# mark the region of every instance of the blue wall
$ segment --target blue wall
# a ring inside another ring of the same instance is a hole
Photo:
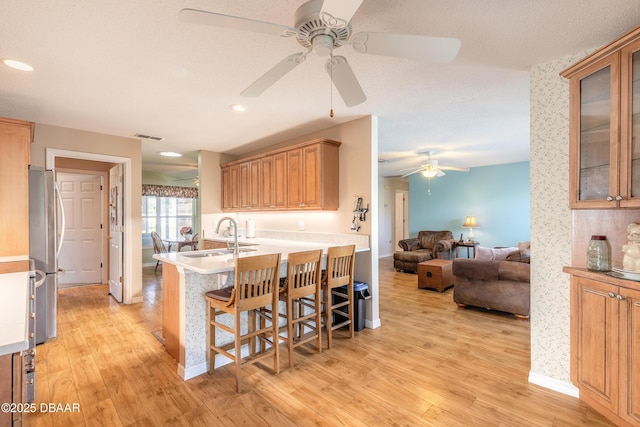
[[[409,231],[411,236],[416,236],[419,230],[451,230],[457,240],[462,232],[466,240],[469,229],[460,227],[468,215],[474,216],[480,227],[473,230],[475,240],[485,247],[506,246],[515,246],[520,241],[530,241],[530,201],[529,162],[516,163],[473,168],[467,173],[463,172],[447,171],[445,176],[431,179],[431,195],[428,194],[428,179],[419,174],[410,175],[409,188]]]

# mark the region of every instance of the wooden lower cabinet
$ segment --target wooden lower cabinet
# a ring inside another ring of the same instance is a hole
[[[164,263],[162,265],[162,276],[163,280],[162,293],[162,332],[165,343],[165,349],[176,361],[180,362],[179,298],[179,274],[175,265]]]
[[[226,249],[227,247],[227,243],[218,241],[210,240],[205,239],[203,242],[203,248],[204,250],[211,249],[218,249],[222,248]]]
[[[595,273],[582,269],[570,269],[564,269],[571,274],[571,381],[580,389],[580,399],[619,425],[626,426],[640,426],[640,283],[616,279],[601,273]]]

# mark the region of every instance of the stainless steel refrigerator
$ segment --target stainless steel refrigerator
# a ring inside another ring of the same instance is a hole
[[[59,271],[57,261],[64,233],[64,213],[59,192],[56,184],[54,171],[35,168],[29,168],[29,237],[30,257],[35,263],[35,268],[45,273],[45,282],[36,289],[36,344],[40,344],[57,335],[56,331],[57,327],[56,319],[57,313],[57,278]]]

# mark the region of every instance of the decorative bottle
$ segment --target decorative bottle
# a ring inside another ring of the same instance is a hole
[[[587,253],[587,269],[593,271],[605,272],[611,270],[611,248],[606,236],[600,235],[593,235],[589,243]]]

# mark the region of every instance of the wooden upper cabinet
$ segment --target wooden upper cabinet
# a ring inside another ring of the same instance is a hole
[[[339,195],[339,142],[322,139],[318,139],[290,147],[272,151],[261,155],[228,163],[222,166],[222,176],[223,210],[338,210]],[[233,179],[224,177],[230,174],[233,167],[238,169],[238,187],[226,184]],[[238,205],[233,204],[234,199],[240,200]],[[235,197],[231,194],[235,189],[237,193]]]
[[[7,257],[23,257],[27,259],[29,255],[29,209],[28,169],[30,161],[30,144],[32,140],[34,123],[10,119],[0,118],[0,147],[2,154],[0,158],[0,236],[0,258]]]
[[[570,80],[570,208],[575,209],[586,209],[632,207],[640,207],[640,141],[635,141],[640,129],[640,87],[638,81],[640,74],[640,30],[637,29],[598,51],[561,73]]]
[[[239,165],[223,166],[221,171],[222,179],[222,210],[237,210],[240,208],[239,187]]]

